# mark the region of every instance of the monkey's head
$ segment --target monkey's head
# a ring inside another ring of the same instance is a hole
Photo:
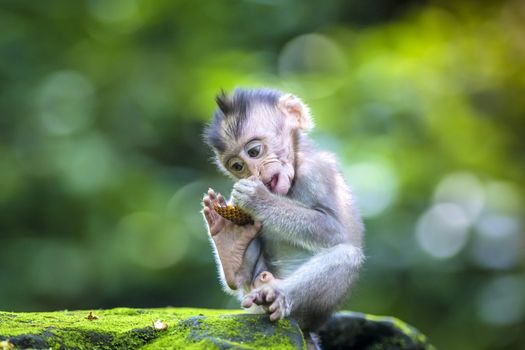
[[[268,89],[236,89],[230,96],[222,92],[216,97],[217,107],[212,120],[205,130],[205,141],[214,150],[216,162],[220,169],[235,179],[247,178],[253,176],[258,177],[270,191],[277,194],[286,195],[290,189],[295,175],[296,140],[299,133],[311,131],[313,124],[307,106],[298,98],[290,94],[284,94],[276,90]]]

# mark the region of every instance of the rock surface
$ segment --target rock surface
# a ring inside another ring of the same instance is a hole
[[[400,349],[415,350],[434,349],[425,336],[416,329],[400,320],[393,317],[371,315],[352,312],[340,312],[332,317],[319,332],[321,339],[323,349],[382,349],[386,350],[391,349]]]
[[[82,311],[68,311],[29,313],[0,312],[0,350],[25,348],[40,349],[83,349],[87,348],[108,349],[273,349],[306,349],[306,344],[303,335],[295,321],[286,319],[272,324],[266,315],[249,315],[237,310],[188,309],[184,308],[142,309],[118,308],[108,310]],[[415,329],[396,319],[344,312],[334,316],[321,332],[323,349],[432,349],[425,337]]]

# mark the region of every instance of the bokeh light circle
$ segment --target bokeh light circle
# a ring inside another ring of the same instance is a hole
[[[434,194],[434,201],[438,203],[440,202],[453,203],[461,207],[470,224],[476,219],[483,209],[485,197],[483,184],[481,182],[476,176],[467,172],[460,172],[447,175],[438,185]]]
[[[476,301],[478,317],[485,323],[500,326],[505,326],[514,324],[520,321],[525,315],[525,283],[522,277],[508,275],[497,277],[487,283],[478,295]]]
[[[436,204],[426,211],[419,219],[416,226],[416,238],[421,248],[427,253],[433,257],[442,259],[451,257],[455,255],[465,246],[468,236],[468,228],[469,224],[468,217],[459,205],[451,203]]]
[[[316,98],[323,97],[331,94],[344,83],[343,76],[347,69],[347,64],[343,52],[337,43],[328,37],[318,34],[304,34],[293,39],[284,46],[279,55],[278,66],[279,75],[287,82],[291,89],[303,97]]]
[[[365,162],[349,166],[345,170],[345,175],[351,185],[352,191],[356,197],[361,212],[364,217],[373,217],[379,215],[388,207],[392,204],[397,197],[397,190],[398,186],[396,174],[391,167],[383,163],[375,162]]]
[[[89,79],[77,71],[69,70],[65,70],[56,72],[47,77],[38,91],[36,98],[37,115],[45,129],[49,133],[53,135],[65,135],[82,129],[86,127],[92,122],[95,102],[95,88]]]
[[[188,240],[185,234],[177,232],[176,230],[163,215],[150,212],[135,212],[123,218],[120,223],[119,228],[119,244],[125,256],[138,265],[153,269],[158,269],[170,267],[184,257],[188,244]]]
[[[521,232],[521,223],[516,217],[510,216],[491,214],[487,214],[480,217],[475,226],[475,237],[472,249],[473,259],[481,266],[496,269],[505,269],[515,267],[519,262],[523,255],[523,238]]]

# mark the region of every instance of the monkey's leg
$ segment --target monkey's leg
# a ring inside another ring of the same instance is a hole
[[[213,204],[216,200],[221,204],[225,204],[225,200],[220,194],[216,195],[212,189],[209,189],[208,194],[204,196],[203,201],[204,208],[203,213],[209,229],[209,233],[212,239],[219,265],[222,270],[224,279],[229,288],[236,290],[250,278],[250,273],[244,265],[244,258],[247,250],[250,244],[260,230],[261,224],[257,222],[252,225],[242,226],[238,226],[226,220],[218,215],[213,208]]]
[[[246,295],[242,303],[243,307],[250,307],[253,303],[267,308],[271,320],[276,320],[288,316],[294,317],[304,331],[314,331],[322,325],[343,299],[357,275],[358,270],[364,259],[362,249],[348,244],[342,244],[325,249],[307,261],[287,278],[261,287]]]
[[[258,255],[260,247],[255,244],[251,244],[256,232],[259,230],[259,226],[254,226],[249,232],[247,227],[242,227],[242,232],[238,232],[234,229],[230,231],[226,230],[212,237],[213,242],[219,259],[221,264],[225,279],[229,288],[236,290],[252,278],[250,268],[251,264],[247,264],[245,260],[251,260],[253,255]],[[250,254],[246,255],[250,246]]]

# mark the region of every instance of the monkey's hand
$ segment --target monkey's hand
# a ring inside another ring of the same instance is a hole
[[[279,289],[276,283],[270,283],[254,290],[245,296],[242,302],[242,307],[249,308],[254,304],[264,307],[263,308],[269,316],[271,321],[275,321],[283,318],[289,316],[291,308],[287,300],[285,295],[281,289]]]
[[[246,211],[256,218],[260,207],[263,207],[267,205],[266,203],[270,198],[272,194],[263,183],[256,176],[252,176],[246,179],[241,179],[234,184],[231,196],[233,203]]]

